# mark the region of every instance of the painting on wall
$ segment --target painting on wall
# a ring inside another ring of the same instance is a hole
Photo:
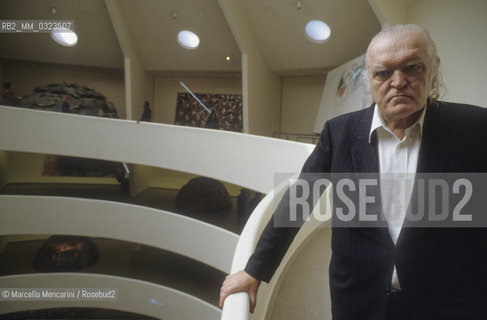
[[[232,94],[201,94],[195,93],[196,99],[188,93],[180,92],[177,97],[175,124],[180,125],[206,128],[227,130],[239,132],[243,132],[242,101],[242,95]]]
[[[320,133],[326,121],[337,116],[350,112],[356,111],[369,106],[373,102],[368,86],[365,67],[365,54],[354,59],[328,73],[323,92],[320,106],[315,124],[314,132]]]

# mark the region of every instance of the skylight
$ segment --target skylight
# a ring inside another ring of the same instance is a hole
[[[306,24],[305,31],[306,37],[311,41],[317,43],[323,43],[327,41],[331,33],[331,31],[328,25],[322,21],[318,20],[311,20]]]
[[[77,44],[78,40],[76,33],[70,30],[57,30],[51,32],[51,36],[53,40],[60,44],[64,46],[74,46]]]
[[[177,40],[179,44],[180,45],[184,48],[189,50],[196,49],[199,45],[199,41],[200,43],[199,37],[194,33],[190,31],[186,30],[183,30],[178,33]]]

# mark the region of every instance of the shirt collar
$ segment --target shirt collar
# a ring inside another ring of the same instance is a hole
[[[380,114],[376,103],[374,106],[374,110],[372,122],[371,127],[369,134],[369,143],[371,143],[372,137],[372,135],[377,128],[383,127],[385,130],[390,131],[390,130],[385,123],[382,116]],[[419,129],[420,137],[422,134],[423,126],[425,114],[425,109],[426,111],[427,103],[424,108],[423,108],[420,116],[416,122],[405,130],[408,132],[409,130],[417,125],[419,125]]]

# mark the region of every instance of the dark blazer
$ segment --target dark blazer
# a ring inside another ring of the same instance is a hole
[[[366,228],[332,228],[332,257],[329,270],[333,320],[378,320],[385,319],[393,269],[396,265],[406,307],[404,319],[487,319],[487,232],[481,228],[416,228],[404,226],[395,247],[392,241],[386,223],[382,227]],[[428,105],[425,116],[417,172],[487,172],[487,109],[467,105],[440,102]],[[373,112],[372,107],[335,118],[326,123],[317,146],[304,165],[303,172],[379,172],[379,167],[376,140],[368,141]],[[298,230],[297,228],[275,228],[272,218],[261,237],[254,253],[249,260],[245,270],[258,279],[268,282],[275,271]],[[275,216],[286,210],[283,200],[276,211]]]

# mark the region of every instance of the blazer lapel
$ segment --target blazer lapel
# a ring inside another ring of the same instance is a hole
[[[377,149],[377,142],[374,133],[371,143],[369,143],[369,134],[371,126],[374,108],[373,106],[368,109],[366,114],[359,120],[353,134],[355,138],[353,145],[351,147],[351,153],[355,172],[365,172],[372,173],[379,172]]]
[[[444,129],[442,127],[441,113],[439,112],[440,104],[428,104],[423,125],[422,139],[421,144],[417,168],[417,173],[423,173],[444,172],[449,160],[448,154],[451,149],[444,145],[451,142],[446,141]]]
[[[439,110],[440,104],[428,104],[423,125],[422,138],[416,173],[426,173],[445,172],[448,164],[450,148],[444,145],[449,143],[445,137],[442,127],[443,122]],[[407,216],[397,242],[397,245],[406,241],[410,241],[423,232],[425,228],[408,221]],[[418,192],[418,180],[419,176],[416,175],[415,181],[408,210],[417,210],[419,197]]]
[[[373,116],[374,104],[358,122],[354,132],[354,141],[351,147],[351,154],[355,171],[358,175],[358,178],[365,178],[360,176],[361,173],[366,173],[371,174],[370,178],[375,178],[378,182],[376,198],[377,200],[372,210],[379,218],[376,231],[370,230],[371,236],[374,234],[379,237],[379,241],[389,246],[394,246],[388,230],[386,221],[383,216],[380,192],[380,183],[378,154],[377,143],[377,139],[375,133],[372,136],[370,143],[369,142],[369,135]]]

